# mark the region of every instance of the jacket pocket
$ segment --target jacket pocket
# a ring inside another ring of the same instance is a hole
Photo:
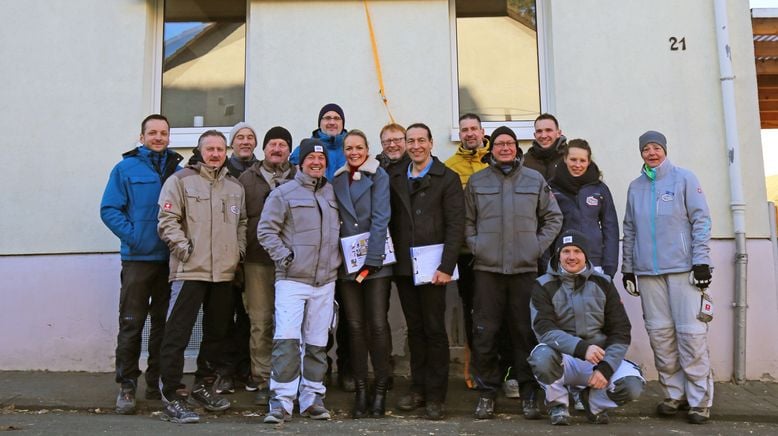
[[[241,210],[240,211],[241,204],[240,199],[240,195],[236,194],[230,194],[222,197],[222,203],[224,219],[224,223],[235,224],[238,222],[240,216]]]
[[[299,233],[318,229],[320,224],[318,208],[315,199],[290,199],[289,204],[295,232],[299,235]]]
[[[211,215],[210,192],[199,190],[195,188],[187,187],[185,189],[185,200],[187,211],[186,216],[189,221],[194,222],[207,221],[211,219]]]
[[[538,192],[532,187],[518,186],[514,187],[513,211],[515,230],[520,231],[529,231],[537,233],[538,224],[537,219]]]
[[[157,220],[158,207],[157,202],[161,187],[159,178],[152,176],[128,176],[130,194],[133,207],[130,212],[133,221],[150,220]]]

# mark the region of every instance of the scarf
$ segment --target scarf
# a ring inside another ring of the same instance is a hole
[[[577,195],[581,187],[599,181],[600,173],[599,169],[595,163],[591,161],[585,173],[580,176],[576,177],[572,175],[567,167],[563,162],[558,165],[554,176],[549,183],[553,186],[557,187],[561,190],[572,194]]]

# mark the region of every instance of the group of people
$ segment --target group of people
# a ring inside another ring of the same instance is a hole
[[[584,139],[566,140],[554,115],[542,114],[535,121],[535,140],[525,155],[513,130],[502,125],[487,136],[477,114],[465,114],[458,120],[461,143],[454,155],[443,163],[434,156],[432,130],[424,123],[385,125],[380,132],[381,152],[372,157],[367,134],[357,129],[346,130],[343,108],[331,102],[320,109],[317,129],[294,148],[290,132],[280,125],[267,130],[261,145],[265,159],[256,159],[257,131],[247,123],[238,123],[227,137],[217,130],[204,131],[187,166],[180,168],[181,156],[168,148],[171,130],[165,116],[152,114],[141,122],[140,145],[126,153],[111,173],[101,204],[102,221],[121,239],[121,287],[116,357],[117,413],[135,413],[142,329],[148,315],[151,319],[145,398],[163,400],[162,419],[181,424],[200,421],[191,405],[215,412],[231,407],[224,397],[239,385],[256,392],[255,404],[268,407],[264,423],[290,421],[296,401],[301,415],[316,419],[332,418],[323,401],[333,365],[327,353],[336,341],[339,386],[354,393],[353,418],[385,416],[388,390],[392,387],[391,335],[387,316],[392,281],[396,286],[407,325],[411,386],[396,402],[400,411],[423,409],[426,419],[444,419],[450,359],[445,319],[446,285],[456,281],[464,309],[469,365],[465,381],[479,392],[475,418],[493,418],[500,387],[510,397],[520,397],[524,418],[539,419],[543,400],[553,425],[569,424],[569,395],[578,400],[592,423],[608,423],[607,410],[639,397],[645,382],[638,366],[624,358],[630,343],[631,325],[613,281],[618,268],[619,228],[612,197]],[[638,139],[643,164],[640,176],[630,184],[623,228],[622,282],[628,293],[640,297],[655,362],[666,397],[656,408],[661,416],[687,410],[690,423],[707,422],[714,389],[706,340],[707,324],[697,318],[702,293],[710,285],[710,218],[703,192],[694,174],[667,161],[667,140],[660,132],[648,131]],[[201,307],[203,332],[192,389],[182,383],[185,350]],[[422,275],[421,249],[435,248],[431,274]],[[358,265],[348,253],[344,241],[356,238],[362,243]],[[368,358],[374,371],[369,387]]]

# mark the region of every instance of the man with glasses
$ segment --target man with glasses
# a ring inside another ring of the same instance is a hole
[[[477,419],[493,418],[497,391],[501,385],[503,373],[498,362],[497,334],[503,322],[507,323],[510,339],[513,346],[513,363],[520,389],[524,418],[537,420],[540,416],[537,399],[539,386],[526,359],[537,342],[531,326],[530,307],[531,293],[537,273],[537,259],[553,242],[562,226],[563,216],[546,182],[538,172],[522,166],[522,153],[515,134],[509,127],[501,126],[492,133],[492,153],[495,163],[470,177],[465,192],[465,234],[466,242],[474,257],[475,292],[473,298],[473,348],[472,363],[480,396],[475,413]]]
[[[328,103],[321,108],[318,118],[319,128],[313,131],[311,138],[320,140],[325,146],[327,161],[325,177],[330,183],[333,179],[335,171],[345,165],[346,159],[343,149],[343,142],[347,132],[344,128],[345,124],[345,117],[343,109],[336,103]],[[350,341],[346,319],[343,309],[338,309],[338,323],[335,340],[330,333],[327,349],[328,353],[335,343],[337,343],[336,355],[337,353],[338,384],[341,389],[347,392],[354,392],[356,388],[350,365]],[[302,164],[299,157],[300,150],[298,146],[289,157],[289,161],[294,165]],[[329,384],[332,370],[331,358],[327,355],[328,367],[325,384]],[[340,290],[336,286],[335,299],[342,308]]]
[[[406,152],[406,129],[402,126],[396,123],[391,123],[384,126],[380,131],[380,135],[382,150],[376,157],[382,167],[389,173],[396,168],[406,168],[411,161]]]
[[[451,282],[459,252],[463,242],[463,196],[459,177],[431,154],[433,143],[431,131],[425,124],[417,123],[409,126],[406,132],[407,150],[411,163],[405,168],[399,168],[390,175],[392,215],[390,225],[396,252],[395,277],[407,325],[412,384],[409,393],[399,400],[398,409],[407,411],[426,406],[426,418],[435,420],[443,418],[449,371],[449,354],[448,337],[445,326],[446,285]],[[411,247],[443,244],[440,262],[429,283],[414,285],[414,269],[411,258]]]

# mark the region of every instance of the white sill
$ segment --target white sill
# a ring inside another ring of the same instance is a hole
[[[482,122],[482,126],[484,129],[486,134],[489,135],[498,127],[502,126],[506,126],[512,129],[516,133],[518,141],[530,141],[534,140],[534,122],[530,121],[516,122],[517,121],[509,122],[495,122],[492,121],[488,122]],[[453,142],[458,142],[460,141],[458,128],[452,128],[450,131],[450,140]]]

